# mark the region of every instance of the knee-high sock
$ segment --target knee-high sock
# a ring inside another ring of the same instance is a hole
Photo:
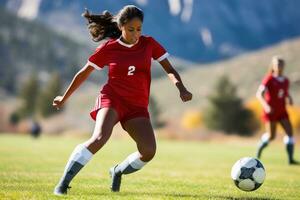
[[[70,157],[68,162],[65,167],[64,173],[60,180],[59,184],[68,185],[69,185],[71,181],[75,176],[92,157],[93,155],[83,144],[79,144],[73,151]]]
[[[260,142],[258,146],[256,157],[259,159],[261,156],[263,149],[267,147],[269,142],[269,135],[266,133],[264,133],[261,138]]]
[[[284,138],[284,142],[286,146],[286,148],[288,155],[288,160],[290,164],[293,160],[294,148],[294,139],[293,137],[285,136]]]
[[[139,170],[146,164],[147,164],[147,162],[143,162],[140,158],[140,154],[139,152],[135,152],[128,156],[122,163],[118,164],[116,168],[115,167],[115,172],[118,174],[129,174]]]

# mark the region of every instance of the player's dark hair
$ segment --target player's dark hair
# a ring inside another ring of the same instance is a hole
[[[142,10],[135,6],[131,5],[126,5],[128,6],[123,7],[116,16],[113,16],[110,12],[106,11],[103,11],[103,13],[99,15],[92,14],[86,9],[84,13],[81,15],[84,17],[88,20],[88,28],[91,35],[93,41],[98,42],[108,37],[111,38],[117,38],[121,36],[121,30],[118,28],[125,24],[129,21],[135,18],[139,19],[143,22],[144,15]]]
[[[129,21],[135,18],[137,18],[141,20],[143,23],[144,16],[143,11],[139,8],[133,5],[128,5],[124,7],[120,10],[117,16],[117,22],[119,26],[120,27],[127,23]]]

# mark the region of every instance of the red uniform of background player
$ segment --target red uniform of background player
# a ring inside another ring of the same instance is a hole
[[[265,122],[274,121],[278,121],[286,119],[288,119],[288,115],[286,109],[286,100],[289,96],[288,92],[289,84],[289,79],[283,76],[279,76],[277,77],[272,74],[268,74],[264,79],[261,85],[265,90],[264,98],[265,98],[266,103],[270,106],[271,110],[271,112],[268,110],[264,110],[263,113],[263,119]]]
[[[150,76],[151,58],[156,59],[162,66],[179,91],[182,101],[188,101],[192,99],[192,95],[184,86],[179,75],[169,62],[167,58],[168,54],[162,46],[151,37],[141,36],[141,32],[143,19],[143,12],[138,8],[134,6],[125,6],[116,17],[106,11],[101,15],[92,15],[87,11],[83,14],[89,21],[89,29],[94,41],[100,41],[105,38],[112,38],[98,47],[90,58],[84,68],[77,73],[69,87],[63,96],[59,96],[54,99],[53,104],[56,108],[60,108],[66,100],[81,84],[90,74],[95,68],[98,69],[108,66],[109,70],[109,78],[107,83],[103,88],[97,99],[95,107],[90,114],[93,119],[96,120],[95,128],[92,136],[89,140],[77,146],[71,155],[67,164],[63,175],[54,190],[54,194],[59,195],[66,194],[69,187],[70,182],[81,169],[92,157],[99,149],[101,149],[110,137],[115,124],[120,121],[124,130],[129,134],[136,143],[138,151],[131,154],[122,162],[110,169],[110,173],[112,177],[112,183],[111,188],[114,192],[119,191],[120,187],[122,174],[130,174],[140,169],[149,161],[154,157],[156,150],[156,143],[154,133],[149,119],[149,115],[147,107],[148,103],[151,77]]]
[[[284,60],[276,56],[272,58],[271,67],[270,73],[265,77],[257,92],[257,96],[261,103],[263,107],[263,120],[264,120],[267,132],[262,136],[261,141],[259,145],[257,153],[257,157],[260,158],[263,149],[267,146],[269,142],[275,138],[276,134],[276,126],[278,121],[281,124],[287,135],[284,138],[288,155],[288,160],[289,164],[297,164],[293,157],[294,147],[294,141],[292,127],[286,109],[286,100],[288,99],[290,104],[292,105],[292,99],[289,93],[289,80],[283,76],[283,71],[285,63]]]

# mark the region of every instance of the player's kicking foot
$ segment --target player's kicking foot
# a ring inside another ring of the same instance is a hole
[[[122,174],[119,174],[115,173],[115,169],[117,166],[117,165],[113,167],[111,167],[109,172],[112,179],[111,187],[111,191],[114,192],[119,192],[120,190],[121,182],[121,178]]]
[[[295,160],[293,160],[289,161],[289,164],[292,165],[300,165],[300,163],[299,162]]]
[[[55,188],[53,193],[56,195],[61,196],[61,195],[65,195],[67,194],[67,190],[71,188],[72,187],[67,186],[69,185],[58,184]]]

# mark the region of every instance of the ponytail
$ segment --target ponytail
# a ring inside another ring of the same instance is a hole
[[[110,12],[106,11],[99,15],[90,14],[90,12],[86,9],[82,16],[88,20],[88,28],[93,41],[98,42],[108,37],[111,38],[117,38],[121,36],[121,31],[118,27],[117,23],[114,19],[114,17]]]

